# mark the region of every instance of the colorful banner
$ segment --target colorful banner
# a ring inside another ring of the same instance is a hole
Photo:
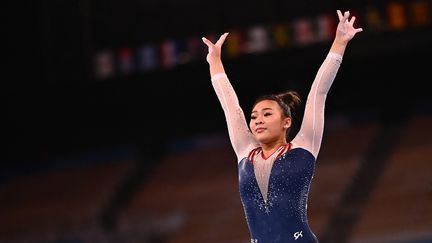
[[[336,13],[328,13],[299,17],[293,20],[267,25],[255,25],[248,28],[228,30],[230,34],[224,45],[223,54],[226,58],[237,58],[243,55],[264,53],[270,50],[292,48],[298,46],[306,46],[321,42],[330,42],[334,36],[338,21]],[[183,39],[167,39],[160,42],[146,43],[135,49],[123,47],[116,51],[110,50],[102,50],[94,56],[94,71],[96,79],[104,79],[111,78],[117,75],[126,75],[138,72],[149,72],[157,69],[168,70],[180,65],[184,65],[196,61],[204,61],[207,53],[207,47],[201,42],[201,36],[193,36]],[[410,28],[419,28],[431,26],[431,0],[419,0],[405,3],[398,1],[392,1],[379,7],[368,5],[361,11],[351,10],[351,15],[356,16],[356,27],[360,27],[369,32],[377,33],[389,31],[404,31]],[[221,33],[210,32],[203,36],[215,42]]]

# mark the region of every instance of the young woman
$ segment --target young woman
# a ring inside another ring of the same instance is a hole
[[[319,242],[309,227],[307,217],[307,202],[309,189],[322,139],[324,124],[324,110],[326,96],[334,80],[341,63],[343,54],[348,43],[362,29],[353,27],[355,16],[349,19],[350,13],[337,10],[339,21],[333,43],[327,56],[319,69],[308,95],[300,130],[292,140],[288,142],[288,133],[293,122],[291,113],[300,100],[298,94],[293,91],[259,97],[253,107],[248,128],[244,114],[239,104],[237,96],[228,79],[221,60],[221,48],[228,34],[224,34],[214,43],[203,37],[203,41],[208,47],[208,53],[206,59],[209,65],[212,84],[223,109],[227,123],[230,140],[237,157],[240,195],[250,233],[252,243],[303,242]]]

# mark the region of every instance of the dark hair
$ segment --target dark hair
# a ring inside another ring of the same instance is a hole
[[[290,117],[292,121],[291,126],[291,127],[287,129],[286,133],[286,137],[288,141],[290,141],[289,136],[292,127],[298,125],[297,122],[297,118],[296,111],[298,107],[299,107],[301,103],[301,99],[299,94],[295,91],[291,90],[276,94],[269,94],[263,95],[257,98],[252,106],[255,107],[257,103],[258,103],[265,100],[272,100],[276,102],[280,107],[283,112],[282,112],[285,117]]]

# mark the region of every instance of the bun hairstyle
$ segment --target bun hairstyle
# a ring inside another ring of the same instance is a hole
[[[300,95],[295,91],[285,91],[287,92],[279,93],[274,96],[284,103],[282,105],[280,104],[284,111],[284,114],[288,117],[294,118],[292,116],[294,111],[300,106],[301,100]]]
[[[280,93],[276,94],[264,95],[261,96],[256,99],[253,105],[254,108],[257,103],[258,103],[264,100],[272,100],[278,103],[278,104],[282,110],[285,117],[290,117],[292,121],[292,123],[291,127],[287,129],[286,134],[287,140],[290,141],[289,136],[291,129],[291,128],[296,127],[300,124],[297,123],[297,118],[296,111],[298,107],[299,107],[301,103],[301,99],[299,94],[295,91],[290,90]]]

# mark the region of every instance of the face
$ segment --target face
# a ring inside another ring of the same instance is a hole
[[[276,101],[270,100],[263,100],[256,104],[251,113],[250,128],[252,132],[256,138],[260,143],[268,143],[275,142],[279,140],[282,142],[286,142],[285,138],[286,134],[286,130],[291,126],[291,119],[288,117],[284,117],[281,108]]]

